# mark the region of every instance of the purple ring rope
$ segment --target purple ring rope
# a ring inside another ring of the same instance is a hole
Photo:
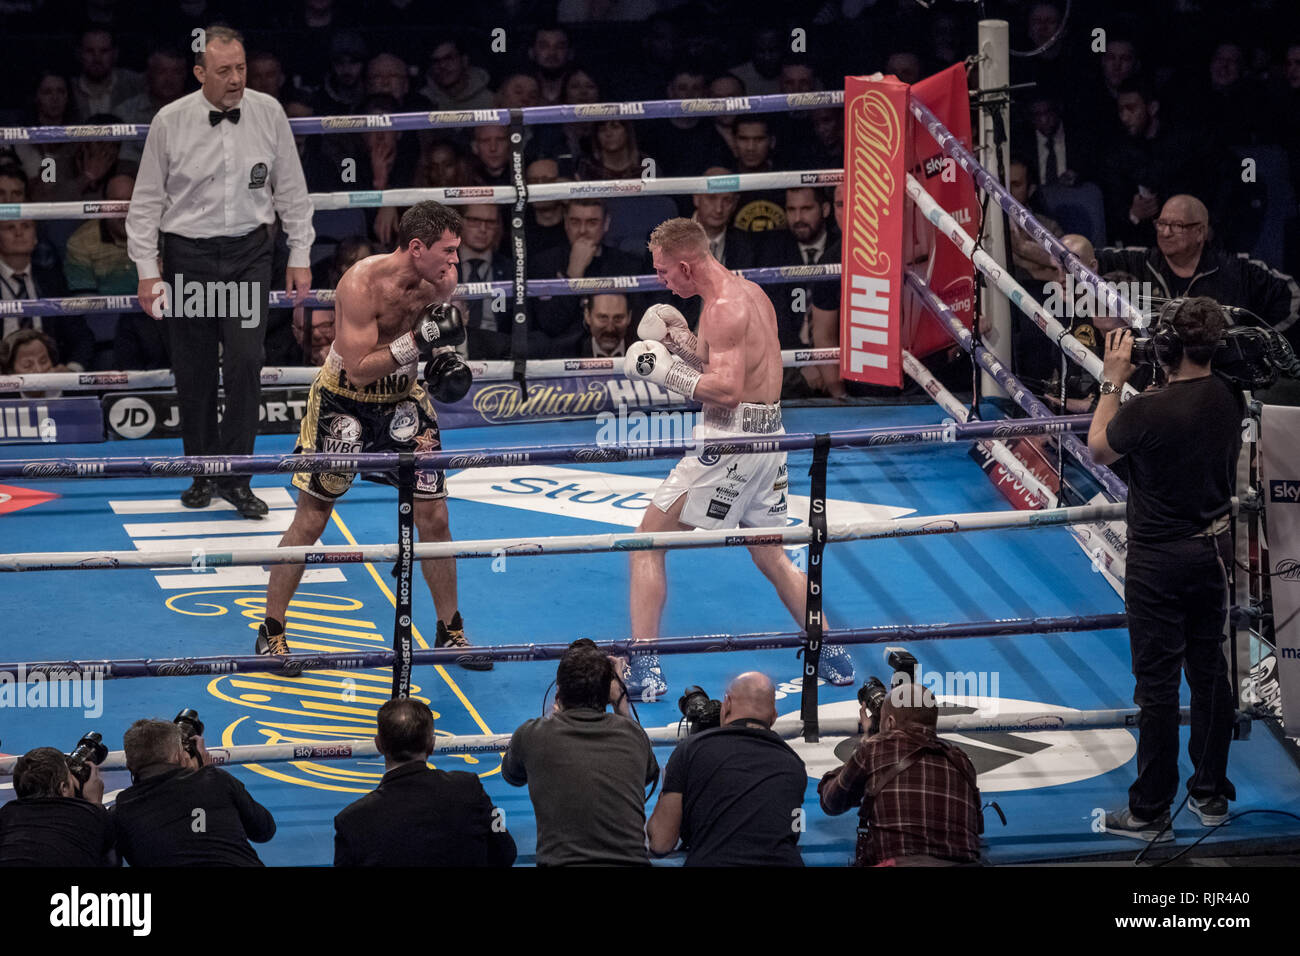
[[[121,679],[153,677],[212,676],[246,672],[289,673],[323,669],[360,669],[392,666],[392,649],[355,653],[291,655],[287,657],[244,655],[198,658],[125,659],[94,661],[56,661],[0,664],[0,672],[30,676],[39,673],[47,677]],[[1121,629],[1127,621],[1123,613],[1008,619],[970,622],[880,626],[826,631],[825,641],[837,644],[876,644],[905,641],[976,638]],[[661,638],[654,643],[655,654],[707,653],[799,648],[805,640],[801,632],[773,632],[732,635],[707,635]],[[560,659],[570,646],[566,643],[475,646],[474,656],[500,661],[539,661]],[[464,648],[415,649],[412,653],[413,665],[452,664],[465,655]],[[598,646],[614,655],[626,655],[646,647],[629,640],[597,642]]]
[[[166,457],[160,456],[24,459],[0,462],[0,478],[84,478],[181,477],[339,471],[382,472],[395,470],[399,457],[395,452],[380,453]],[[446,470],[542,463],[599,463],[680,457],[689,452],[708,455],[769,453],[812,449],[817,437],[809,432],[769,438],[749,438],[687,444],[681,443],[605,446],[586,444],[564,444],[470,449],[453,452],[422,453],[415,456],[417,468]],[[832,447],[867,447],[946,443],[969,440],[1086,431],[1091,415],[1051,416],[1049,412],[1036,421],[996,421],[846,430],[831,434]]]

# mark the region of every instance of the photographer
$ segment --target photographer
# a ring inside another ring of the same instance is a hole
[[[1101,396],[1088,435],[1089,451],[1103,465],[1126,457],[1130,476],[1127,506],[1128,542],[1125,593],[1138,717],[1137,779],[1130,789],[1128,807],[1107,814],[1106,831],[1161,842],[1174,839],[1167,815],[1178,789],[1180,670],[1185,670],[1191,692],[1192,726],[1189,751],[1195,771],[1188,782],[1189,805],[1206,827],[1223,822],[1235,791],[1226,774],[1235,703],[1221,647],[1228,604],[1227,566],[1232,560],[1230,513],[1245,410],[1242,391],[1211,370],[1210,362],[1227,324],[1222,309],[1212,298],[1173,300],[1163,309],[1150,347],[1169,376],[1165,387],[1144,392],[1121,407],[1119,390],[1134,370],[1132,334],[1125,328],[1108,333]]]
[[[102,806],[104,787],[98,768],[94,763],[85,763],[89,774],[84,786],[70,771],[68,758],[55,748],[44,747],[29,751],[16,761],[12,778],[17,799],[0,807],[0,866],[79,867],[115,866],[113,825],[109,814]]]
[[[659,769],[648,737],[633,717],[626,694],[610,658],[589,639],[574,641],[557,667],[555,712],[526,722],[515,731],[502,764],[502,779],[514,786],[528,786],[537,824],[537,865],[649,865],[644,842],[645,812],[645,786],[658,779]],[[605,710],[612,703],[615,713]]]
[[[667,764],[661,796],[646,828],[651,852],[660,857],[674,850],[680,835],[687,852],[686,866],[803,866],[797,845],[807,773],[802,759],[771,728],[777,718],[775,689],[769,678],[759,672],[748,672],[732,680],[721,703],[720,726],[694,733],[676,747]]]
[[[249,841],[264,843],[273,837],[277,829],[270,812],[255,801],[238,778],[211,764],[201,736],[187,737],[176,723],[148,719],[135,721],[123,736],[124,751],[133,784],[118,796],[113,813],[121,856],[130,866],[262,866]]]
[[[385,773],[377,789],[349,805],[335,817],[335,866],[412,866],[509,867],[516,858],[516,845],[508,831],[497,826],[497,816],[477,774],[465,772],[446,772],[426,765],[434,749],[434,717],[428,705],[418,699],[390,699],[378,710],[375,743],[385,759]]]
[[[897,685],[886,695],[880,716],[879,733],[865,735],[846,764],[824,776],[817,787],[823,811],[834,817],[858,806],[860,819],[854,865],[945,866],[975,863],[979,861],[979,836],[984,830],[975,769],[964,752],[937,737],[938,704],[933,694],[922,685],[908,681]],[[870,726],[871,716],[864,701],[861,710],[862,727]]]

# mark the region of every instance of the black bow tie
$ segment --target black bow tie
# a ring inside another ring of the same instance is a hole
[[[223,119],[228,120],[234,124],[238,124],[240,117],[240,108],[234,108],[226,111],[213,110],[209,112],[210,125],[215,128]]]

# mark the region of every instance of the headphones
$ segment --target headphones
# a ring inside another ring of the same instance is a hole
[[[1171,369],[1177,366],[1183,354],[1184,345],[1174,323],[1186,301],[1186,297],[1179,297],[1170,300],[1162,306],[1158,315],[1157,324],[1151,336],[1152,345],[1156,359],[1163,365]]]

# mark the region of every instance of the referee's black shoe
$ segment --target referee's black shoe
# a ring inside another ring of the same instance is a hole
[[[260,519],[268,513],[268,507],[264,501],[254,495],[248,486],[240,485],[234,487],[218,486],[215,491],[220,497],[232,504],[242,517],[250,519]]]
[[[209,478],[197,477],[192,480],[191,486],[181,493],[180,500],[185,507],[194,509],[205,508],[211,503],[213,484]]]

